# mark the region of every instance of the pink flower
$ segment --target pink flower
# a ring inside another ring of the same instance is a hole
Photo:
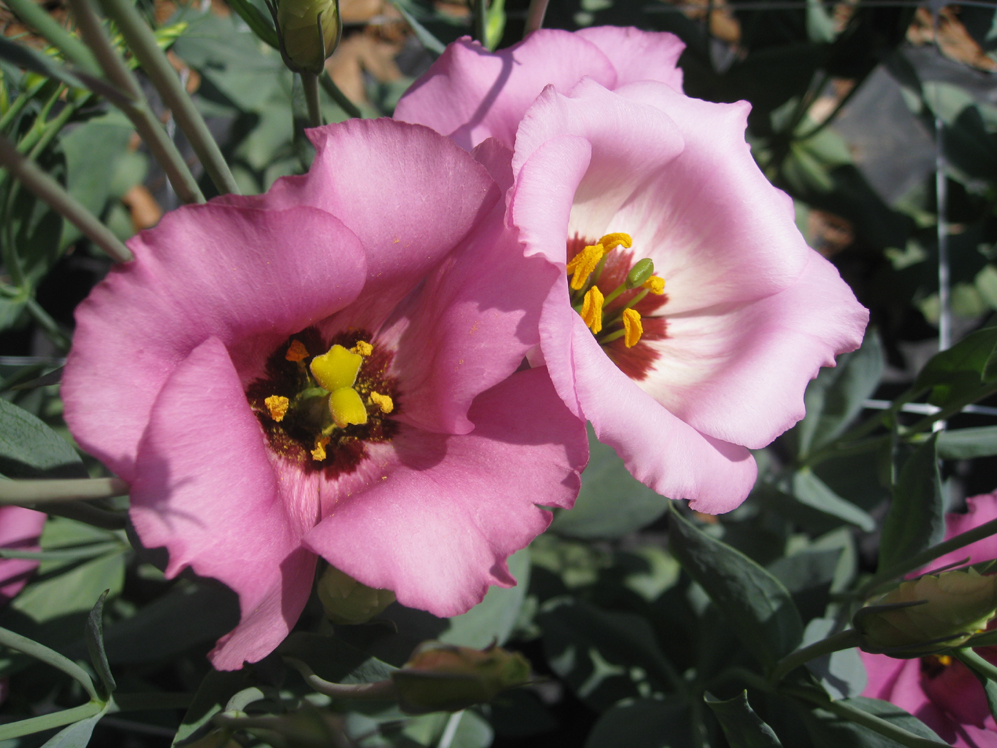
[[[558,273],[540,318],[541,353],[530,360],[546,363],[557,391],[573,413],[592,422],[599,439],[615,448],[635,477],[663,495],[692,500],[693,509],[713,513],[728,511],[742,502],[754,483],[757,469],[749,450],[762,448],[804,416],[804,390],[821,366],[833,366],[835,355],[858,347],[869,316],[830,263],[808,247],[795,226],[792,200],[765,180],[744,140],[748,104],[713,104],[684,96],[674,65],[682,46],[673,36],[604,27],[577,33],[539,32],[507,52],[491,55],[465,41],[452,46],[399,104],[397,117],[428,125],[477,150],[512,148],[512,186],[507,193],[507,222],[518,230],[528,258],[544,258]],[[640,260],[645,273],[631,289],[622,284]],[[456,101],[451,112],[441,102]]]
[[[961,748],[997,748],[997,725],[989,711],[982,686],[975,676],[960,662],[949,657],[930,656],[912,659],[900,659],[860,652],[869,677],[864,696],[888,701],[904,709],[920,719],[946,741]],[[946,540],[997,518],[997,492],[967,499],[968,510],[966,514],[948,514],[946,518]],[[957,563],[978,563],[997,558],[997,536],[991,536],[936,559],[926,571]],[[975,651],[997,665],[997,647],[984,647]]]
[[[0,547],[20,551],[39,551],[38,541],[47,516],[43,513],[15,506],[0,506]],[[37,560],[15,559],[0,559],[0,607],[10,601],[25,585],[29,577],[39,564]]]
[[[539,306],[556,273],[521,254],[503,227],[499,192],[485,167],[447,140],[425,128],[395,122],[356,120],[309,133],[319,152],[309,174],[280,181],[264,196],[220,200],[176,211],[129,243],[137,259],[114,270],[77,310],[77,331],[63,380],[66,419],[78,441],[131,485],[131,519],[144,545],[169,549],[169,577],[189,566],[198,574],[219,579],[239,594],[242,618],[238,628],[221,639],[210,657],[218,669],[235,669],[272,651],[294,625],[311,591],[317,555],[370,587],[393,590],[401,603],[447,617],[464,612],[481,600],[489,585],[512,586],[506,558],[546,528],[551,515],[535,506],[571,506],[587,456],[584,428],[562,404],[544,370],[514,373],[537,337]]]

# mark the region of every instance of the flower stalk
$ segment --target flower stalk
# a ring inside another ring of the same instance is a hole
[[[127,493],[128,485],[119,478],[98,478],[90,479],[7,480],[0,482],[0,506],[9,505],[32,505],[75,500],[94,500],[110,498]]]
[[[858,632],[853,629],[849,629],[813,643],[791,653],[778,662],[773,669],[769,681],[778,681],[798,667],[809,661],[831,653],[858,646],[859,640]]]

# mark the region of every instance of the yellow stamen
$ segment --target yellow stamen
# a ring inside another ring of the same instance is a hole
[[[351,387],[341,387],[331,392],[329,398],[329,406],[330,412],[337,427],[344,428],[348,425],[362,425],[367,423],[368,415],[360,395]]]
[[[604,247],[600,244],[587,246],[567,263],[566,270],[574,274],[569,284],[573,290],[579,290],[584,286],[589,276],[595,269],[605,253]]]
[[[330,443],[330,437],[326,436],[316,438],[314,450],[311,450],[311,455],[314,461],[321,461],[325,460],[327,453],[325,447]]]
[[[286,360],[294,362],[300,362],[307,358],[309,354],[306,347],[299,340],[295,339],[290,344],[285,356]]]
[[[385,414],[389,414],[393,411],[394,407],[393,401],[391,397],[387,395],[383,395],[377,392],[372,391],[369,396],[371,402],[379,407],[380,411]]]
[[[598,334],[602,328],[602,316],[604,300],[604,296],[597,286],[593,286],[584,296],[582,308],[580,314],[586,325],[592,330],[593,334]]]
[[[952,662],[952,657],[948,655],[938,655],[937,658],[940,664],[946,667],[950,666]]]
[[[373,346],[369,343],[361,340],[357,342],[351,350],[352,352],[365,357],[370,356],[373,350]]]
[[[273,395],[268,397],[263,401],[266,406],[273,421],[278,423],[282,421],[288,410],[290,402],[287,397]]]
[[[319,386],[331,392],[344,388],[351,388],[355,382],[360,368],[363,362],[362,356],[349,350],[338,344],[332,346],[328,352],[314,358],[310,365],[311,372]]]
[[[622,317],[625,331],[625,344],[627,348],[635,346],[640,339],[643,333],[641,319],[641,315],[635,309],[629,308],[624,310]]]
[[[611,233],[603,236],[598,242],[605,248],[604,253],[611,251],[618,246],[622,246],[627,249],[632,248],[632,240],[631,236],[625,233],[620,232],[618,233]]]
[[[665,280],[657,276],[652,276],[642,283],[642,287],[648,289],[653,295],[662,295],[664,292],[665,284]]]

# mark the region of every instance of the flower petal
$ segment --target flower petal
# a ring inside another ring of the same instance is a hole
[[[731,308],[719,307],[701,314],[669,316],[665,305],[668,338],[648,343],[661,355],[640,386],[665,407],[704,434],[754,449],[764,447],[805,415],[804,392],[809,381],[816,376],[821,366],[833,366],[835,355],[858,348],[869,316],[834,267],[813,251],[801,276],[786,290],[754,302]]]
[[[46,514],[17,506],[0,506],[0,548],[21,551],[39,551],[38,543],[46,518]],[[11,599],[26,585],[29,575],[39,566],[39,561],[24,559],[0,559],[0,607]]]
[[[518,44],[491,54],[479,44],[465,37],[450,45],[430,69],[399,101],[394,114],[396,119],[426,125],[451,138],[467,151],[489,137],[494,137],[510,148],[514,146],[517,128],[524,114],[545,87],[551,85],[567,91],[584,77],[589,77],[608,87],[616,85],[616,73],[611,62],[598,47],[576,34],[554,29],[540,29]]]
[[[682,90],[683,71],[677,67],[678,60],[685,48],[685,44],[675,35],[667,32],[648,32],[632,27],[601,26],[578,29],[575,34],[594,44],[610,59],[617,73],[616,87],[643,80],[652,80],[667,84],[678,91]]]
[[[135,453],[155,398],[176,365],[208,337],[215,336],[231,349],[237,366],[246,378],[285,337],[330,315],[349,304],[362,289],[365,271],[364,253],[357,239],[337,218],[313,208],[299,207],[283,211],[268,211],[212,204],[182,208],[167,214],[156,228],[142,233],[128,242],[137,260],[116,267],[76,310],[77,329],[62,381],[66,420],[79,443],[125,480],[133,481]]]
[[[664,408],[642,390],[609,359],[578,315],[574,314],[571,332],[571,351],[575,393],[584,416],[590,420],[599,440],[613,447],[636,478],[664,496],[675,499],[689,499],[693,510],[714,514],[729,511],[739,505],[751,490],[757,474],[756,464],[747,449],[702,434]],[[542,325],[542,342],[549,367],[554,365],[548,352],[552,348],[544,337],[550,332],[564,327]]]
[[[149,425],[139,449],[131,495],[131,520],[145,547],[165,547],[170,554],[166,575],[172,578],[188,565],[200,575],[220,580],[240,596],[241,622],[236,629],[221,639],[210,657],[218,669],[237,669],[246,661],[257,661],[273,650],[292,628],[308,598],[314,574],[315,557],[300,547],[300,537],[317,515],[317,501],[309,516],[308,507],[290,505],[279,489],[259,423],[249,407],[238,376],[223,342],[210,337],[177,366],[162,388],[149,417]]]
[[[997,518],[997,492],[967,498],[967,510],[966,514],[950,513],[946,515],[946,528],[945,539],[947,540]],[[991,535],[983,539],[944,555],[931,562],[930,568],[935,569],[955,563],[979,563],[997,558],[997,535]]]
[[[401,603],[443,616],[459,615],[481,601],[489,585],[512,586],[505,558],[524,546],[547,527],[551,515],[534,505],[570,507],[578,493],[580,472],[588,458],[584,425],[567,411],[555,393],[543,368],[519,372],[477,398],[469,415],[476,429],[467,436],[446,437],[405,428],[393,441],[394,456],[363,494],[341,495],[333,511],[306,536],[306,545],[337,567],[370,587],[392,589]]]

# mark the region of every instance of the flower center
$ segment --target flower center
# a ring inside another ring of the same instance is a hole
[[[353,471],[366,454],[366,443],[388,441],[397,432],[397,423],[387,417],[399,410],[397,381],[386,373],[393,357],[389,351],[375,348],[367,332],[357,330],[341,333],[325,344],[313,327],[292,337],[268,358],[265,377],[254,381],[247,390],[247,398],[268,437],[272,451],[300,465],[307,471],[324,470],[329,477]]]
[[[646,258],[634,261],[631,236],[625,233],[610,233],[595,242],[576,236],[567,242],[567,270],[569,278],[571,304],[609,356],[625,374],[636,380],[644,379],[658,354],[647,342],[665,338],[666,320],[653,314],[668,300],[664,294],[665,280],[655,274],[653,260]]]

